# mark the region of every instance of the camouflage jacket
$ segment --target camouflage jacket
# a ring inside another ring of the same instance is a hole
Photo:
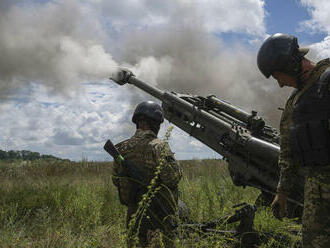
[[[169,145],[165,142],[157,137],[152,131],[137,129],[136,133],[129,139],[119,143],[116,147],[126,160],[132,161],[145,180],[140,184],[142,191],[133,199],[133,203],[137,204],[141,196],[145,191],[146,187],[154,177],[158,166],[161,165],[159,177],[157,184],[162,186],[160,192],[161,195],[173,204],[176,204],[178,198],[177,194],[178,188],[178,184],[182,176],[179,166],[174,157],[174,153],[170,149]],[[120,175],[125,175],[124,168],[117,164],[115,164],[113,171],[113,183],[118,187],[121,198],[129,204],[132,203],[132,196],[130,195],[132,187],[132,180],[127,177],[123,177]]]
[[[279,160],[280,174],[280,178],[277,189],[278,192],[283,192],[287,193],[290,192],[296,181],[296,178],[301,174],[302,168],[300,168],[298,164],[295,164],[293,158],[290,145],[290,129],[293,123],[292,116],[294,105],[298,100],[301,95],[312,85],[317,82],[320,76],[330,65],[330,61],[328,58],[317,63],[303,87],[292,97],[287,100],[286,105],[281,117],[280,126],[280,153]]]

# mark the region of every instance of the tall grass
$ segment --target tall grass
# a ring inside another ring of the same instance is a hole
[[[23,163],[0,164],[0,247],[70,247],[74,248],[95,247],[125,247],[125,214],[126,208],[119,203],[117,192],[111,181],[111,163],[101,163],[85,161],[81,163],[63,162],[56,161]],[[197,222],[202,222],[216,219],[222,216],[233,213],[232,206],[241,202],[254,203],[259,191],[249,188],[245,189],[236,187],[232,184],[224,162],[217,160],[194,160],[192,161],[181,161],[184,176],[180,183],[180,197],[188,206],[190,210],[190,219]],[[269,208],[258,209],[255,221],[255,227],[265,238],[259,247],[293,247],[300,237],[292,234],[292,230],[300,231],[301,226],[290,220],[285,220],[281,222],[271,216]],[[214,234],[200,235],[194,234],[184,235],[180,232],[177,239],[177,247],[234,247],[234,241],[230,235]],[[234,225],[220,227],[228,230],[234,228]]]

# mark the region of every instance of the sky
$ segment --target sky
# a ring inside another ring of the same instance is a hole
[[[247,111],[257,110],[270,126],[278,128],[280,113],[277,107],[282,107],[291,90],[287,88],[279,89],[273,79],[264,79],[256,64],[256,54],[264,39],[275,33],[288,33],[298,37],[299,45],[311,48],[307,58],[316,61],[330,57],[330,1],[320,0],[158,0],[25,0],[0,0],[0,150],[29,150],[75,160],[85,159],[105,162],[111,158],[103,151],[103,145],[109,137],[115,144],[132,136],[136,128],[131,120],[135,106],[143,100],[156,100],[131,86],[119,86],[107,78],[121,65],[130,68],[138,78],[163,90],[207,96],[213,94]],[[192,137],[175,127],[171,134],[170,145],[177,159],[219,158],[219,155]],[[158,134],[161,139],[170,124],[166,121]]]

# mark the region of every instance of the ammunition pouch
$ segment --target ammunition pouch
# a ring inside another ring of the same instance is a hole
[[[122,205],[126,205],[126,206],[130,205],[134,204],[133,205],[138,203],[143,193],[145,193],[146,190],[136,183],[131,181],[128,177],[127,179],[122,179],[126,181],[127,182],[123,182],[118,185],[118,191],[120,202]]]
[[[293,125],[290,131],[292,153],[295,161],[298,165],[307,167],[312,166],[322,166],[330,164],[330,131],[329,127],[330,117],[330,96],[329,87],[330,71],[328,68],[321,76],[319,81],[317,82],[303,93],[295,105],[293,111]]]
[[[139,201],[137,199],[140,194],[138,193],[142,190],[141,185],[140,185],[127,175],[127,171],[123,169],[123,171],[113,178],[113,181],[116,187],[117,187],[119,198],[121,204],[127,206],[134,204],[135,204]]]
[[[119,183],[117,190],[118,188],[118,192],[120,203],[123,205],[128,206],[129,204],[129,198],[123,189],[123,186],[122,188],[120,184]]]

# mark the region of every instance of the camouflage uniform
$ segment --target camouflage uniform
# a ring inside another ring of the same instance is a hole
[[[303,247],[307,248],[312,247],[323,248],[330,247],[330,165],[326,166],[322,166],[303,167],[296,163],[293,157],[292,148],[290,142],[290,129],[293,125],[293,121],[292,116],[295,104],[307,89],[319,80],[320,75],[330,66],[330,60],[326,59],[319,62],[313,70],[303,87],[290,97],[287,102],[281,118],[280,129],[281,136],[280,145],[281,148],[279,161],[279,165],[281,169],[280,178],[277,190],[279,192],[288,193],[294,190],[295,184],[297,177],[305,177],[304,209],[303,218]]]
[[[141,173],[144,179],[144,182],[137,184],[127,177],[122,177],[124,168],[117,166],[114,167],[113,178],[113,182],[119,189],[121,201],[128,207],[126,223],[128,227],[132,215],[137,211],[139,202],[142,195],[147,191],[146,187],[155,176],[155,172],[161,158],[165,161],[162,165],[157,183],[160,189],[153,199],[150,206],[149,206],[145,215],[137,220],[136,223],[142,222],[140,225],[137,224],[134,229],[139,229],[138,234],[140,245],[143,247],[147,247],[153,237],[159,235],[160,231],[163,235],[163,241],[166,247],[174,247],[173,238],[173,216],[175,215],[178,201],[178,183],[182,176],[177,162],[167,143],[157,138],[153,131],[137,129],[133,137],[118,144],[116,146],[125,159],[133,162]],[[131,195],[133,191],[136,195]]]

